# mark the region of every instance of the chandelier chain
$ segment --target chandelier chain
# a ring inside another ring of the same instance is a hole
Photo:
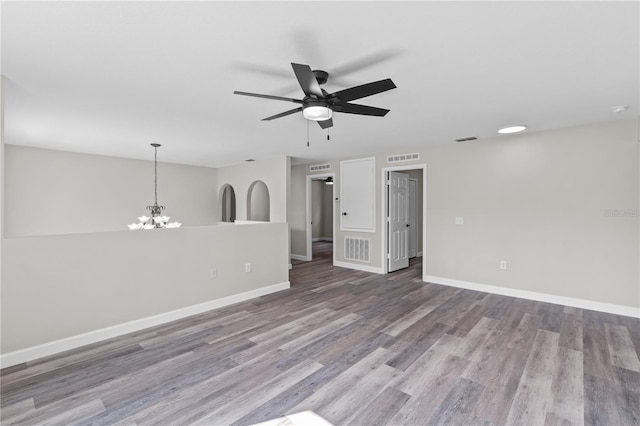
[[[157,164],[157,146],[153,148],[155,148],[155,161],[154,159],[155,167],[154,173],[155,175],[155,181],[154,179],[155,187],[155,204],[157,205]]]

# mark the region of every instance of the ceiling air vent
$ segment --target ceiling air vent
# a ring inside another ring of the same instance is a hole
[[[310,169],[311,172],[316,171],[330,170],[331,168],[331,164],[329,163],[325,164],[317,165],[311,165],[309,169]]]
[[[463,138],[455,139],[456,142],[463,142],[476,140],[479,138],[471,136],[473,137],[467,137]]]
[[[405,154],[388,156],[387,158],[387,162],[389,163],[400,162],[417,160],[420,158],[419,153],[411,153],[409,154]]]

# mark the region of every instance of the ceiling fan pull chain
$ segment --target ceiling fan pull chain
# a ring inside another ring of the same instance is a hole
[[[327,139],[329,142],[330,138],[330,132],[328,128],[327,130]]]
[[[307,147],[311,146],[310,145],[309,140],[309,121],[308,119],[306,123],[307,125]]]

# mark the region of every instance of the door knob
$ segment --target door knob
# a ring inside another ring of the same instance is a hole
[[[406,223],[406,227],[409,227],[411,225],[407,224]]]
[[[347,215],[347,212],[343,212],[342,215],[345,216]]]

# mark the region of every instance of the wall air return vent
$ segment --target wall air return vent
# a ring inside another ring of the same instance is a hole
[[[412,153],[408,154],[405,154],[388,156],[387,158],[387,162],[390,163],[409,161],[417,160],[420,158],[419,153]]]
[[[471,137],[467,137],[463,138],[455,139],[456,142],[463,142],[477,140],[477,137],[473,137],[473,136]]]
[[[313,165],[312,164],[309,168],[311,172],[318,171],[330,170],[331,169],[331,165],[332,164],[328,163],[327,164]]]
[[[345,237],[345,241],[344,256],[345,260],[353,260],[366,262],[370,262],[370,240],[368,239],[349,237]]]

